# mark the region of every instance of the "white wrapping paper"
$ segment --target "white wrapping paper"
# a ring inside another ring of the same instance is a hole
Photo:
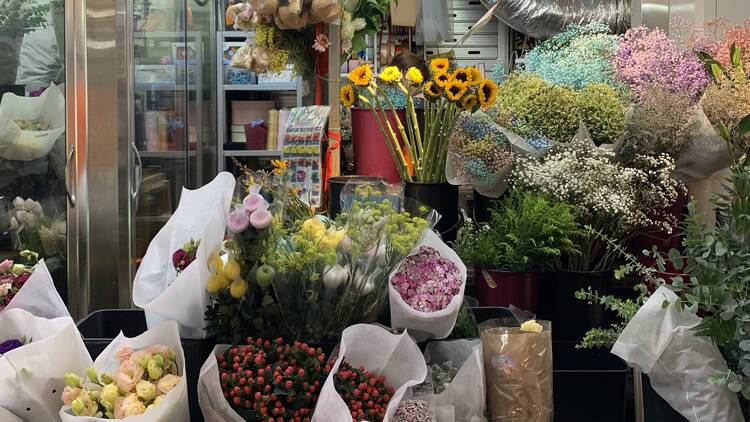
[[[231,407],[223,395],[219,374],[219,368],[216,356],[223,354],[232,346],[228,345],[217,345],[201,368],[198,383],[198,399],[205,422],[244,422],[244,419],[237,414]]]
[[[486,392],[482,345],[480,340],[455,340],[457,341],[432,342],[428,344],[424,353],[425,359],[429,364],[438,364],[450,361],[461,366],[453,380],[444,391],[438,394],[418,395],[416,399],[428,401],[436,418],[436,422],[483,422],[487,420],[485,416],[486,404]]]
[[[342,335],[339,355],[322,389],[312,418],[312,422],[351,422],[352,418],[346,404],[336,391],[333,378],[344,360],[354,367],[363,367],[376,374],[385,376],[387,385],[393,387],[395,391],[387,407],[384,422],[390,422],[408,388],[424,381],[427,371],[424,358],[417,345],[406,332],[400,335],[394,335],[375,325],[359,324],[347,328]]]
[[[58,412],[62,405],[61,394],[65,385],[64,376],[66,372],[82,373],[90,366],[92,362],[74,322],[69,316],[52,319],[48,319],[36,316],[22,309],[11,309],[0,313],[0,342],[25,337],[31,341],[27,344],[0,356],[0,407],[25,421],[59,421]],[[8,421],[0,416],[0,421]]]
[[[673,304],[679,297],[666,287],[660,287],[639,310],[620,335],[611,351],[630,365],[639,367],[649,378],[655,391],[677,411],[691,422],[737,422],[744,421],[737,396],[724,386],[710,383],[708,378],[718,372],[727,370],[727,365],[719,350],[710,338],[696,335],[692,329],[701,322],[701,318],[686,309],[681,311]],[[666,309],[662,306],[665,300],[671,303]]]
[[[190,422],[188,402],[184,352],[181,345],[178,326],[175,321],[168,321],[156,327],[151,329],[137,337],[127,338],[122,333],[109,344],[96,360],[93,365],[98,373],[107,372],[112,374],[119,366],[119,361],[115,353],[125,347],[129,347],[136,351],[158,344],[170,347],[175,351],[176,357],[175,361],[179,369],[180,381],[157,406],[143,414],[122,419],[106,419],[93,417],[73,416],[69,406],[64,406],[58,412],[63,422],[92,422],[115,421],[140,422]],[[83,375],[82,371],[79,375]]]
[[[235,186],[235,178],[230,174],[222,171],[212,182],[197,190],[183,189],[179,206],[173,215],[151,242],[135,277],[133,287],[133,304],[145,310],[148,327],[152,328],[167,320],[176,320],[180,325],[180,332],[183,338],[205,338],[205,325],[204,314],[209,301],[206,289],[206,283],[209,277],[208,261],[211,253],[219,247],[224,238],[226,223]],[[172,262],[172,254],[191,239],[200,241],[195,260],[183,271],[177,275]]]
[[[449,336],[452,331],[463,302],[467,276],[467,269],[454,250],[447,245],[432,231],[428,230],[423,238],[412,251],[410,255],[414,254],[421,246],[428,246],[437,250],[442,257],[455,263],[458,268],[462,282],[459,293],[453,298],[446,308],[435,312],[423,312],[414,309],[405,302],[389,280],[389,295],[391,322],[392,328],[406,328],[417,341],[421,341],[431,338],[441,339]],[[397,271],[398,267],[391,275],[390,280]]]
[[[33,272],[27,281],[13,298],[9,304],[2,312],[5,312],[11,309],[23,309],[38,317],[49,318],[70,317],[68,310],[56,289],[50,273],[43,260],[40,260],[34,268]]]
[[[56,141],[65,133],[65,98],[59,87],[53,85],[48,88],[38,97],[23,97],[10,93],[5,93],[0,101],[0,157],[7,160],[28,161],[44,157],[50,152]],[[46,125],[49,129],[42,131],[33,131],[21,130],[14,120],[16,119],[38,121]]]

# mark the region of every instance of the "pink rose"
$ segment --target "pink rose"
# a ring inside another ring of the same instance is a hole
[[[244,210],[234,210],[229,216],[227,223],[229,230],[235,233],[241,233],[249,226],[250,220],[248,216]]]
[[[167,359],[170,355],[171,350],[172,349],[167,346],[161,345],[152,345],[147,348],[147,353],[152,354],[160,354]]]
[[[116,358],[117,356],[119,362],[122,363],[127,360],[129,360],[131,356],[133,353],[133,349],[129,347],[123,347],[123,348],[116,352]]]
[[[127,360],[121,364],[119,369],[114,373],[114,380],[118,387],[124,392],[129,392],[133,390],[138,382],[141,380],[144,374],[144,370],[139,363],[132,360]]]
[[[162,394],[166,394],[174,388],[180,381],[181,377],[171,374],[167,374],[161,379],[156,382],[156,386],[158,391]]]
[[[122,408],[123,403],[125,399],[124,397],[120,396],[115,399],[115,400],[113,408],[113,412],[116,419],[120,419],[124,418],[124,414]]]
[[[76,387],[71,387],[66,385],[63,391],[62,396],[62,400],[65,405],[69,405],[78,397],[82,390]]]
[[[266,210],[260,210],[260,209],[253,212],[250,217],[250,224],[256,229],[260,230],[266,227],[270,224],[272,220],[272,216],[270,212]]]
[[[1,262],[0,265],[0,273],[2,273],[6,272],[12,268],[14,263],[12,260],[9,260],[7,259]]]

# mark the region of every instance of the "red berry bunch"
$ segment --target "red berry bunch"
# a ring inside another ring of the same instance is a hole
[[[373,422],[380,422],[385,418],[386,408],[394,392],[393,387],[385,387],[385,376],[377,376],[371,372],[367,371],[363,367],[354,368],[346,362],[342,362],[338,372],[334,378],[334,383],[336,390],[347,405],[352,415],[352,422],[368,421]]]
[[[313,411],[320,391],[330,370],[322,351],[296,341],[292,344],[285,343],[281,338],[271,341],[249,337],[246,345],[230,347],[223,355],[217,357],[223,394],[234,410],[246,421],[288,422],[306,422],[311,421]]]

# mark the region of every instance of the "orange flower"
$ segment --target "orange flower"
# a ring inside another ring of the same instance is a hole
[[[367,86],[371,82],[373,75],[372,70],[369,64],[364,64],[359,66],[349,73],[348,78],[351,82],[358,86]]]

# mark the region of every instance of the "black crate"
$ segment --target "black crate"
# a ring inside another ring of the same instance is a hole
[[[559,422],[573,421],[580,422],[593,421],[622,422],[626,418],[627,392],[628,378],[630,370],[622,360],[605,350],[583,350],[575,348],[575,342],[553,341],[553,369],[554,421]],[[507,308],[489,307],[472,308],[478,323],[494,318],[515,319]]]
[[[143,310],[100,310],[92,313],[77,323],[78,328],[83,337],[84,343],[94,360],[121,331],[128,337],[134,337],[144,333],[147,329],[145,315]],[[215,342],[211,339],[183,339],[181,341],[185,357],[186,375],[191,421],[196,422],[204,421],[198,402],[197,388],[200,369],[215,346]]]

